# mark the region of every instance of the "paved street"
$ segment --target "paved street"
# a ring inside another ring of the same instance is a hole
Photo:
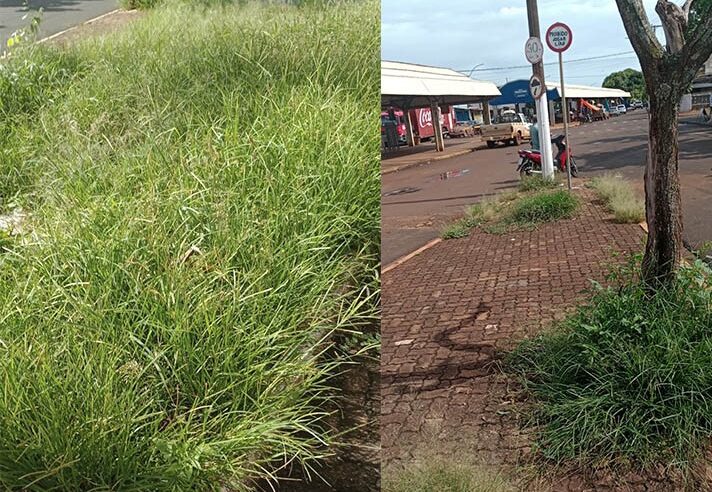
[[[42,7],[44,11],[40,28],[40,37],[46,37],[111,11],[118,7],[118,0],[29,0],[29,4],[32,10],[36,10]],[[0,38],[2,45],[1,51],[5,50],[7,40],[13,32],[28,25],[30,20],[21,18],[27,13],[23,0],[0,0]]]
[[[443,225],[461,215],[464,207],[484,197],[518,185],[518,177],[516,173],[517,147],[499,147],[495,149],[483,150],[382,176],[382,260],[384,265],[412,251],[438,236]],[[570,133],[574,151],[582,176],[591,176],[611,171],[619,173],[633,181],[642,193],[644,164],[647,147],[647,112],[640,110],[605,121],[587,124],[571,129]],[[686,240],[694,246],[712,238],[712,146],[712,129],[689,124],[680,124],[680,168]]]

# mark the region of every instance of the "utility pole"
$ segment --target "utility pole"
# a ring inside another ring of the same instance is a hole
[[[549,123],[548,105],[546,89],[546,86],[542,96],[535,100],[540,139],[540,144],[542,159],[542,170],[544,179],[553,179],[554,175],[550,128]],[[529,30],[530,37],[534,37],[540,40],[540,31],[537,2],[536,0],[527,0],[527,10]],[[543,60],[532,65],[534,75],[538,77],[545,86]]]

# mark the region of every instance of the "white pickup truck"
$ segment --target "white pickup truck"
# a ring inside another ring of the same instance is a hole
[[[482,140],[486,143],[489,148],[493,148],[497,142],[502,142],[508,145],[518,145],[524,140],[530,139],[530,129],[531,125],[523,114],[512,111],[504,111],[501,116],[497,118],[493,124],[481,126],[481,130]]]

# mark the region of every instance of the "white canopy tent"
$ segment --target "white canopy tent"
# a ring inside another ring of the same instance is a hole
[[[489,99],[500,95],[500,91],[493,82],[474,80],[465,75],[450,69],[382,60],[381,65],[381,104],[382,108],[395,107],[402,109],[407,113],[409,109],[426,107],[430,107],[435,121],[436,113],[439,119],[439,106],[481,102],[486,105]],[[434,125],[436,144],[437,150],[443,150],[442,130],[439,125]],[[408,124],[409,143],[412,144],[412,130],[409,118],[405,118]],[[489,117],[489,110],[485,112]]]
[[[381,61],[381,99],[382,107],[392,106],[401,107],[406,106],[410,108],[423,107],[428,107],[434,99],[439,103],[449,105],[479,102],[500,95],[500,91],[493,82],[474,80],[465,75],[450,69],[388,61]]]
[[[631,94],[626,91],[618,89],[597,87],[577,85],[573,85],[566,83],[565,86],[565,90],[567,99],[590,99],[607,98],[611,99],[624,98],[630,98]],[[547,90],[555,89],[561,98],[561,84],[554,82],[546,82]]]

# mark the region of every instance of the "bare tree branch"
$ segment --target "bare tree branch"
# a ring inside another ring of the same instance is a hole
[[[681,8],[685,17],[686,20],[689,20],[689,14],[691,6],[694,0],[686,0],[682,6]]]
[[[617,5],[623,21],[626,31],[636,53],[641,62],[651,64],[654,59],[662,57],[664,52],[662,47],[657,39],[649,21],[643,5],[642,0],[616,0]]]
[[[673,2],[666,0],[658,0],[655,9],[661,20],[664,32],[666,37],[667,51],[671,53],[679,53],[683,49],[685,42],[684,34],[687,27],[687,17],[684,13],[682,8]]]

